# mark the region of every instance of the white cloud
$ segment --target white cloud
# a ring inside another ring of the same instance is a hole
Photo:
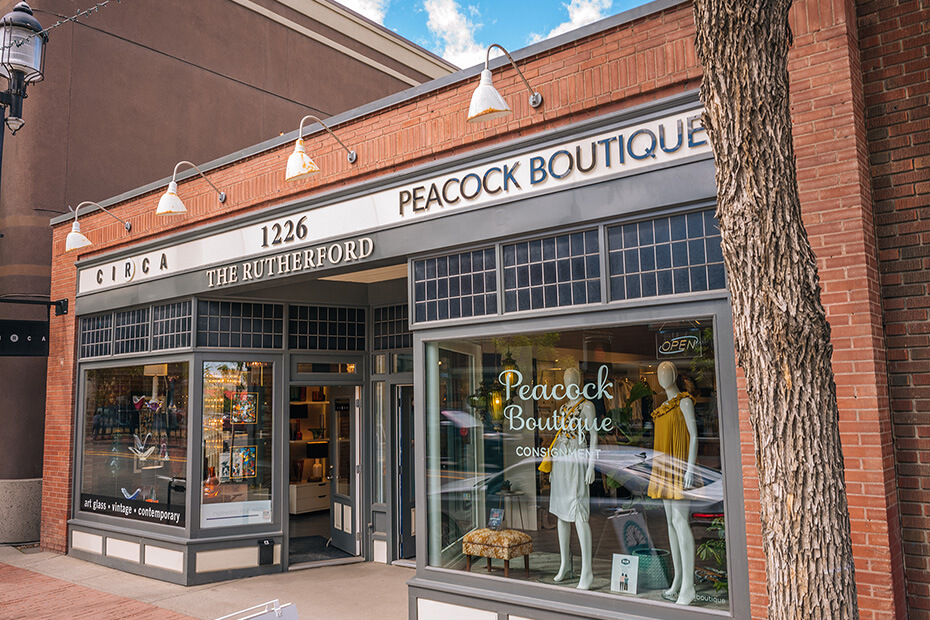
[[[341,4],[347,8],[358,13],[379,24],[383,25],[385,16],[390,0],[336,0]]]
[[[475,33],[481,26],[465,16],[456,0],[425,0],[424,5],[428,15],[427,27],[438,41],[436,52],[450,62],[460,67],[468,67],[485,62],[485,46],[475,41]],[[474,6],[469,6],[469,11],[473,17],[480,17]]]
[[[602,19],[608,15],[612,5],[612,0],[572,0],[568,5],[562,4],[568,10],[569,20],[560,24],[545,35],[534,33],[530,35],[528,43],[532,44],[556,36]]]

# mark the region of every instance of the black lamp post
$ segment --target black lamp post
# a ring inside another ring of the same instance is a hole
[[[25,123],[22,117],[23,100],[27,97],[26,88],[28,83],[41,81],[43,77],[44,61],[44,52],[48,37],[26,2],[20,2],[0,20],[0,75],[8,79],[8,89],[0,94],[1,119],[14,135]],[[6,128],[0,124],[0,175],[2,175],[3,140]]]
[[[20,2],[0,20],[0,75],[8,79],[8,89],[0,94],[0,103],[3,107],[4,124],[15,134],[24,124],[22,117],[23,100],[27,97],[25,88],[29,83],[41,81],[43,77],[45,44],[49,38],[26,2]],[[4,131],[0,126],[0,157],[2,157],[2,138]]]

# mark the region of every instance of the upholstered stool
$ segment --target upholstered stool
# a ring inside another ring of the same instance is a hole
[[[507,530],[497,531],[486,528],[481,528],[470,532],[463,537],[463,552],[466,557],[466,570],[471,571],[471,556],[487,557],[487,571],[491,572],[491,558],[504,560],[504,576],[509,578],[509,560],[523,556],[526,576],[529,576],[529,555],[533,550],[532,538],[526,533],[514,530]]]

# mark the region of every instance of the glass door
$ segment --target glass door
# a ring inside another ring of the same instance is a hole
[[[356,504],[356,496],[358,485],[357,425],[359,414],[360,388],[356,386],[331,386],[331,429],[329,478],[331,487],[330,534],[333,546],[353,555],[359,555],[359,543]]]
[[[398,478],[396,487],[399,491],[397,505],[398,543],[399,549],[398,558],[414,558],[416,529],[415,514],[415,473],[413,385],[396,385],[395,389],[396,427],[398,431],[397,438]]]

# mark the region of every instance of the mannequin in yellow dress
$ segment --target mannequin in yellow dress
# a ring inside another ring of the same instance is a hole
[[[690,503],[684,496],[684,490],[692,487],[697,453],[697,430],[695,418],[694,401],[688,393],[679,392],[676,382],[678,370],[672,362],[666,361],[658,365],[657,376],[660,386],[666,391],[667,401],[652,413],[655,424],[655,453],[652,473],[647,493],[650,497],[663,500],[666,514],[674,575],[671,586],[662,597],[682,605],[689,605],[694,599],[694,572],[695,544],[688,518]]]

